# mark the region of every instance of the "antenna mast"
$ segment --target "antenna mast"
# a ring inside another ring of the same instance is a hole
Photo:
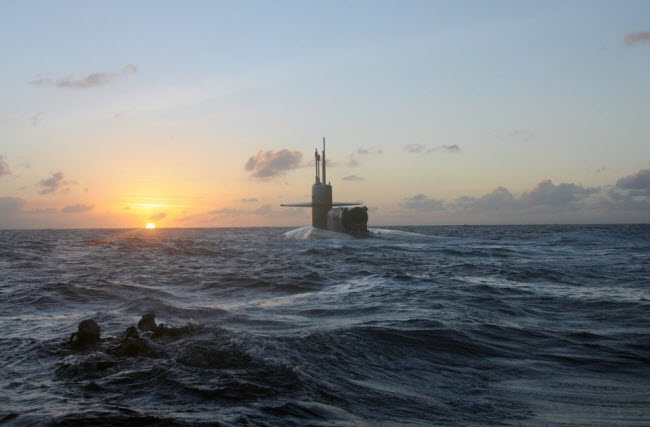
[[[325,147],[325,137],[323,137],[323,141],[322,160],[322,178],[323,184],[327,185],[326,174],[326,166]]]

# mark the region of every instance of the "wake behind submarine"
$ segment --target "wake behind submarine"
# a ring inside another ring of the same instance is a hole
[[[320,170],[321,155],[315,149],[315,181],[312,187],[312,202],[280,204],[284,207],[312,207],[312,226],[318,229],[345,233],[357,237],[369,237],[371,234],[367,227],[368,218],[367,207],[355,202],[332,202],[332,186],[326,181],[326,167],[325,138],[323,138],[322,161],[322,182]]]

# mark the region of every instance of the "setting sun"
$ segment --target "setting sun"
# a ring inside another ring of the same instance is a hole
[[[153,223],[147,223],[145,227],[147,229],[155,229],[156,227],[157,226]]]

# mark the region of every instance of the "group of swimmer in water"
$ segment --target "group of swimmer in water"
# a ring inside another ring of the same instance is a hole
[[[100,335],[101,329],[95,320],[91,319],[83,320],[78,326],[78,331],[71,334],[68,343],[70,347],[76,350],[83,350],[92,348],[104,342],[109,343],[109,348],[105,351],[111,355],[122,356],[154,355],[158,352],[151,340],[163,336],[176,336],[181,334],[192,326],[174,327],[164,323],[156,324],[155,317],[155,313],[150,312],[143,315],[136,327],[135,325],[129,326],[116,343],[114,338],[102,339]]]

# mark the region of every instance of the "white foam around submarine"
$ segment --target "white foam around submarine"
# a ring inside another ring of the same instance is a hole
[[[301,240],[306,239],[355,239],[355,237],[348,234],[320,229],[308,226],[294,229],[284,233],[285,238]],[[391,240],[415,240],[435,238],[435,236],[398,230],[382,229],[372,228],[368,230],[371,232],[371,238],[375,238]]]
[[[291,239],[353,239],[354,237],[344,233],[335,232],[326,230],[319,229],[314,227],[301,227],[284,233],[284,237]]]

